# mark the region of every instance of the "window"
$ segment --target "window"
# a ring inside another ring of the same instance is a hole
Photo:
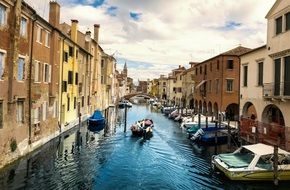
[[[163,82],[163,86],[166,86],[166,82]]]
[[[49,83],[51,82],[51,65],[45,64],[44,65],[44,70],[43,74],[44,72],[43,78],[44,76],[43,80],[44,82]]]
[[[77,105],[76,107],[77,104],[76,97],[74,97],[74,109],[76,109]]]
[[[104,59],[102,59],[101,62],[101,68],[104,68]]]
[[[104,84],[104,76],[102,74],[101,79],[101,84]]]
[[[42,119],[44,122],[47,118],[47,114],[48,108],[47,103],[45,100],[42,105]]]
[[[210,64],[210,71],[212,71],[212,61]]]
[[[78,73],[75,73],[75,85],[78,85]]]
[[[24,69],[25,59],[23,58],[19,58],[18,61],[18,73],[17,77],[18,81],[20,81],[24,80]]]
[[[84,107],[85,99],[84,95],[83,97],[82,95],[82,104],[81,102],[82,106],[83,107]]]
[[[27,35],[27,19],[26,19],[23,17],[22,16],[20,23],[20,34],[22,37],[26,37]]]
[[[227,92],[232,92],[233,90],[233,81],[235,80],[231,79],[226,79],[226,86],[227,84],[226,89]]]
[[[38,43],[42,43],[42,28],[39,26],[37,26],[37,33],[36,40]]]
[[[33,111],[33,124],[38,124],[40,121],[40,108],[38,107],[39,108],[35,108]]]
[[[205,65],[205,69],[204,72],[206,76],[207,74],[207,65]]]
[[[72,57],[73,57],[73,47],[69,46],[69,56]]]
[[[290,29],[290,12],[288,12],[285,16],[286,21],[286,25],[285,29],[286,31]]]
[[[62,92],[67,92],[67,81],[62,81]]]
[[[90,105],[90,96],[87,96],[87,105]]]
[[[0,80],[3,78],[5,65],[5,60],[4,62],[5,58],[4,60],[5,57],[5,54],[2,52],[0,52]]]
[[[180,80],[182,80],[182,76],[180,76]]]
[[[47,31],[46,31],[45,44],[46,47],[50,47],[50,33]]]
[[[41,74],[40,70],[41,72],[41,63],[39,61],[35,61],[34,64],[34,76],[35,74],[34,78],[34,82],[40,82]]]
[[[22,100],[18,100],[17,103],[17,123],[24,123],[24,101]]]
[[[200,66],[200,74],[202,74],[202,66]]]
[[[6,7],[1,4],[0,5],[0,26],[2,26],[6,24]]]
[[[243,68],[243,86],[246,87],[247,87],[248,75],[248,66],[243,66],[244,70]]]
[[[282,33],[282,16],[280,17],[275,20],[276,22],[276,35],[277,35],[281,33]]]
[[[234,64],[233,60],[227,60],[227,69],[231,69],[230,70],[234,69]]]
[[[64,62],[68,62],[68,52],[63,51],[65,52],[63,54],[65,55],[63,56]]]
[[[263,84],[263,62],[259,62],[261,63],[258,63],[258,86],[262,86]]]
[[[216,86],[215,84],[216,88],[216,93],[218,93],[219,89],[219,79],[216,79]]]
[[[217,70],[219,70],[219,60],[217,60]]]
[[[70,97],[67,97],[67,111],[71,110],[70,109]]]
[[[0,101],[0,129],[3,128],[3,114],[4,116],[3,111],[3,101]]]
[[[73,84],[73,71],[68,71],[68,84]]]

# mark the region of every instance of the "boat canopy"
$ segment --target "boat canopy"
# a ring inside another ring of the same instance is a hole
[[[239,153],[221,154],[217,156],[221,159],[219,160],[221,160],[229,166],[229,168],[244,168],[249,166],[254,157],[255,156],[251,153],[250,152],[246,153]]]
[[[92,116],[91,118],[94,119],[103,119],[102,112],[100,110],[96,110]]]
[[[260,143],[252,145],[246,145],[242,147],[245,148],[254,153],[257,155],[261,155],[259,156],[272,154],[274,153],[274,149],[273,146],[268,145]],[[279,148],[278,153],[281,154],[290,155],[290,153],[286,151]]]

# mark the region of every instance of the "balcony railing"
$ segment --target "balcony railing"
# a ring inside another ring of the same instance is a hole
[[[270,98],[290,98],[290,82],[282,82],[280,83],[265,83],[263,87],[263,95],[266,99],[267,97]]]

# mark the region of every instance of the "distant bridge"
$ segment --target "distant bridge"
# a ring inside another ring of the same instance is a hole
[[[125,95],[123,98],[128,100],[134,97],[142,97],[150,99],[150,98],[154,98],[154,96],[150,95],[149,94],[140,92],[141,93],[133,93]]]

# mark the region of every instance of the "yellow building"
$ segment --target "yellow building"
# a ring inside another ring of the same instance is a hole
[[[61,124],[66,124],[71,122],[76,119],[77,119],[78,115],[78,104],[77,106],[78,98],[78,63],[77,58],[78,46],[76,45],[77,39],[77,28],[78,20],[72,20],[70,34],[71,34],[70,38],[64,39],[62,41],[62,46],[61,66],[60,72],[61,84],[61,88],[60,93],[61,91],[60,107],[61,105],[60,112],[60,118]]]

